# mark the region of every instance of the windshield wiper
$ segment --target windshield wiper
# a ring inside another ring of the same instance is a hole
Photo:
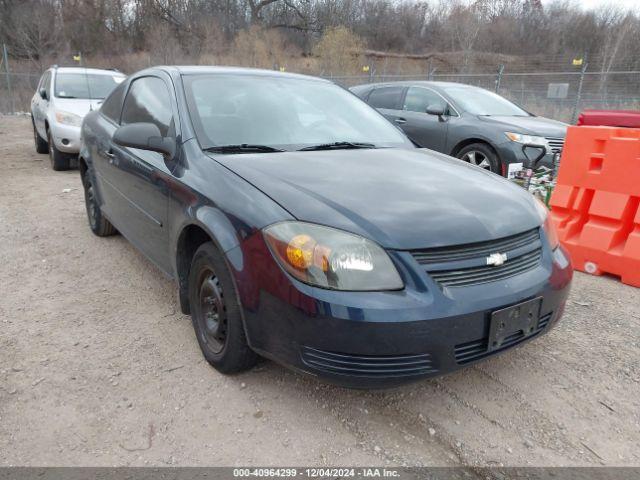
[[[376,148],[375,144],[358,142],[340,141],[341,142],[336,142],[314,145],[306,147],[299,149],[301,151],[324,150],[339,149],[363,149]]]
[[[284,150],[269,146],[265,145],[249,144],[233,144],[229,145],[225,145],[213,146],[205,148],[204,150],[209,152],[213,152],[226,154],[237,153],[263,153],[280,152],[284,152]]]

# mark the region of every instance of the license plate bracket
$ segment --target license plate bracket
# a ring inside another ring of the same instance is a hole
[[[523,338],[529,336],[535,332],[540,317],[540,313],[542,298],[538,297],[521,303],[492,312],[491,317],[488,344],[489,351],[496,350],[502,348],[506,340],[512,337],[516,338],[521,331]]]

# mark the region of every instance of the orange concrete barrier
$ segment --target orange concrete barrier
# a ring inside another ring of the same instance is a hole
[[[640,288],[640,129],[631,129],[607,127],[580,127],[570,126],[568,130],[562,154],[557,182],[550,201],[551,211],[562,245],[570,252],[575,268],[594,275],[611,274],[621,277],[622,282]]]

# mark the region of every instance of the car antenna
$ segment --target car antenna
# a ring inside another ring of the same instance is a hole
[[[84,75],[87,88],[89,96],[90,104],[90,111],[93,111],[92,104],[92,96],[89,79],[88,80],[87,68],[83,66],[84,70]],[[80,62],[82,62],[82,58],[80,53],[78,56],[80,57]]]

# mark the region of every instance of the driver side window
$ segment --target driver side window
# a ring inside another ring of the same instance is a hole
[[[169,97],[170,93],[164,81],[157,77],[143,77],[133,81],[125,100],[122,112],[121,125],[125,125],[140,122],[152,123],[158,126],[162,136],[175,136],[173,118],[173,113]]]
[[[426,113],[427,107],[434,105],[439,105],[447,112],[447,103],[439,95],[432,91],[424,88],[416,87],[410,87],[407,92],[404,103],[403,110],[422,113]]]

